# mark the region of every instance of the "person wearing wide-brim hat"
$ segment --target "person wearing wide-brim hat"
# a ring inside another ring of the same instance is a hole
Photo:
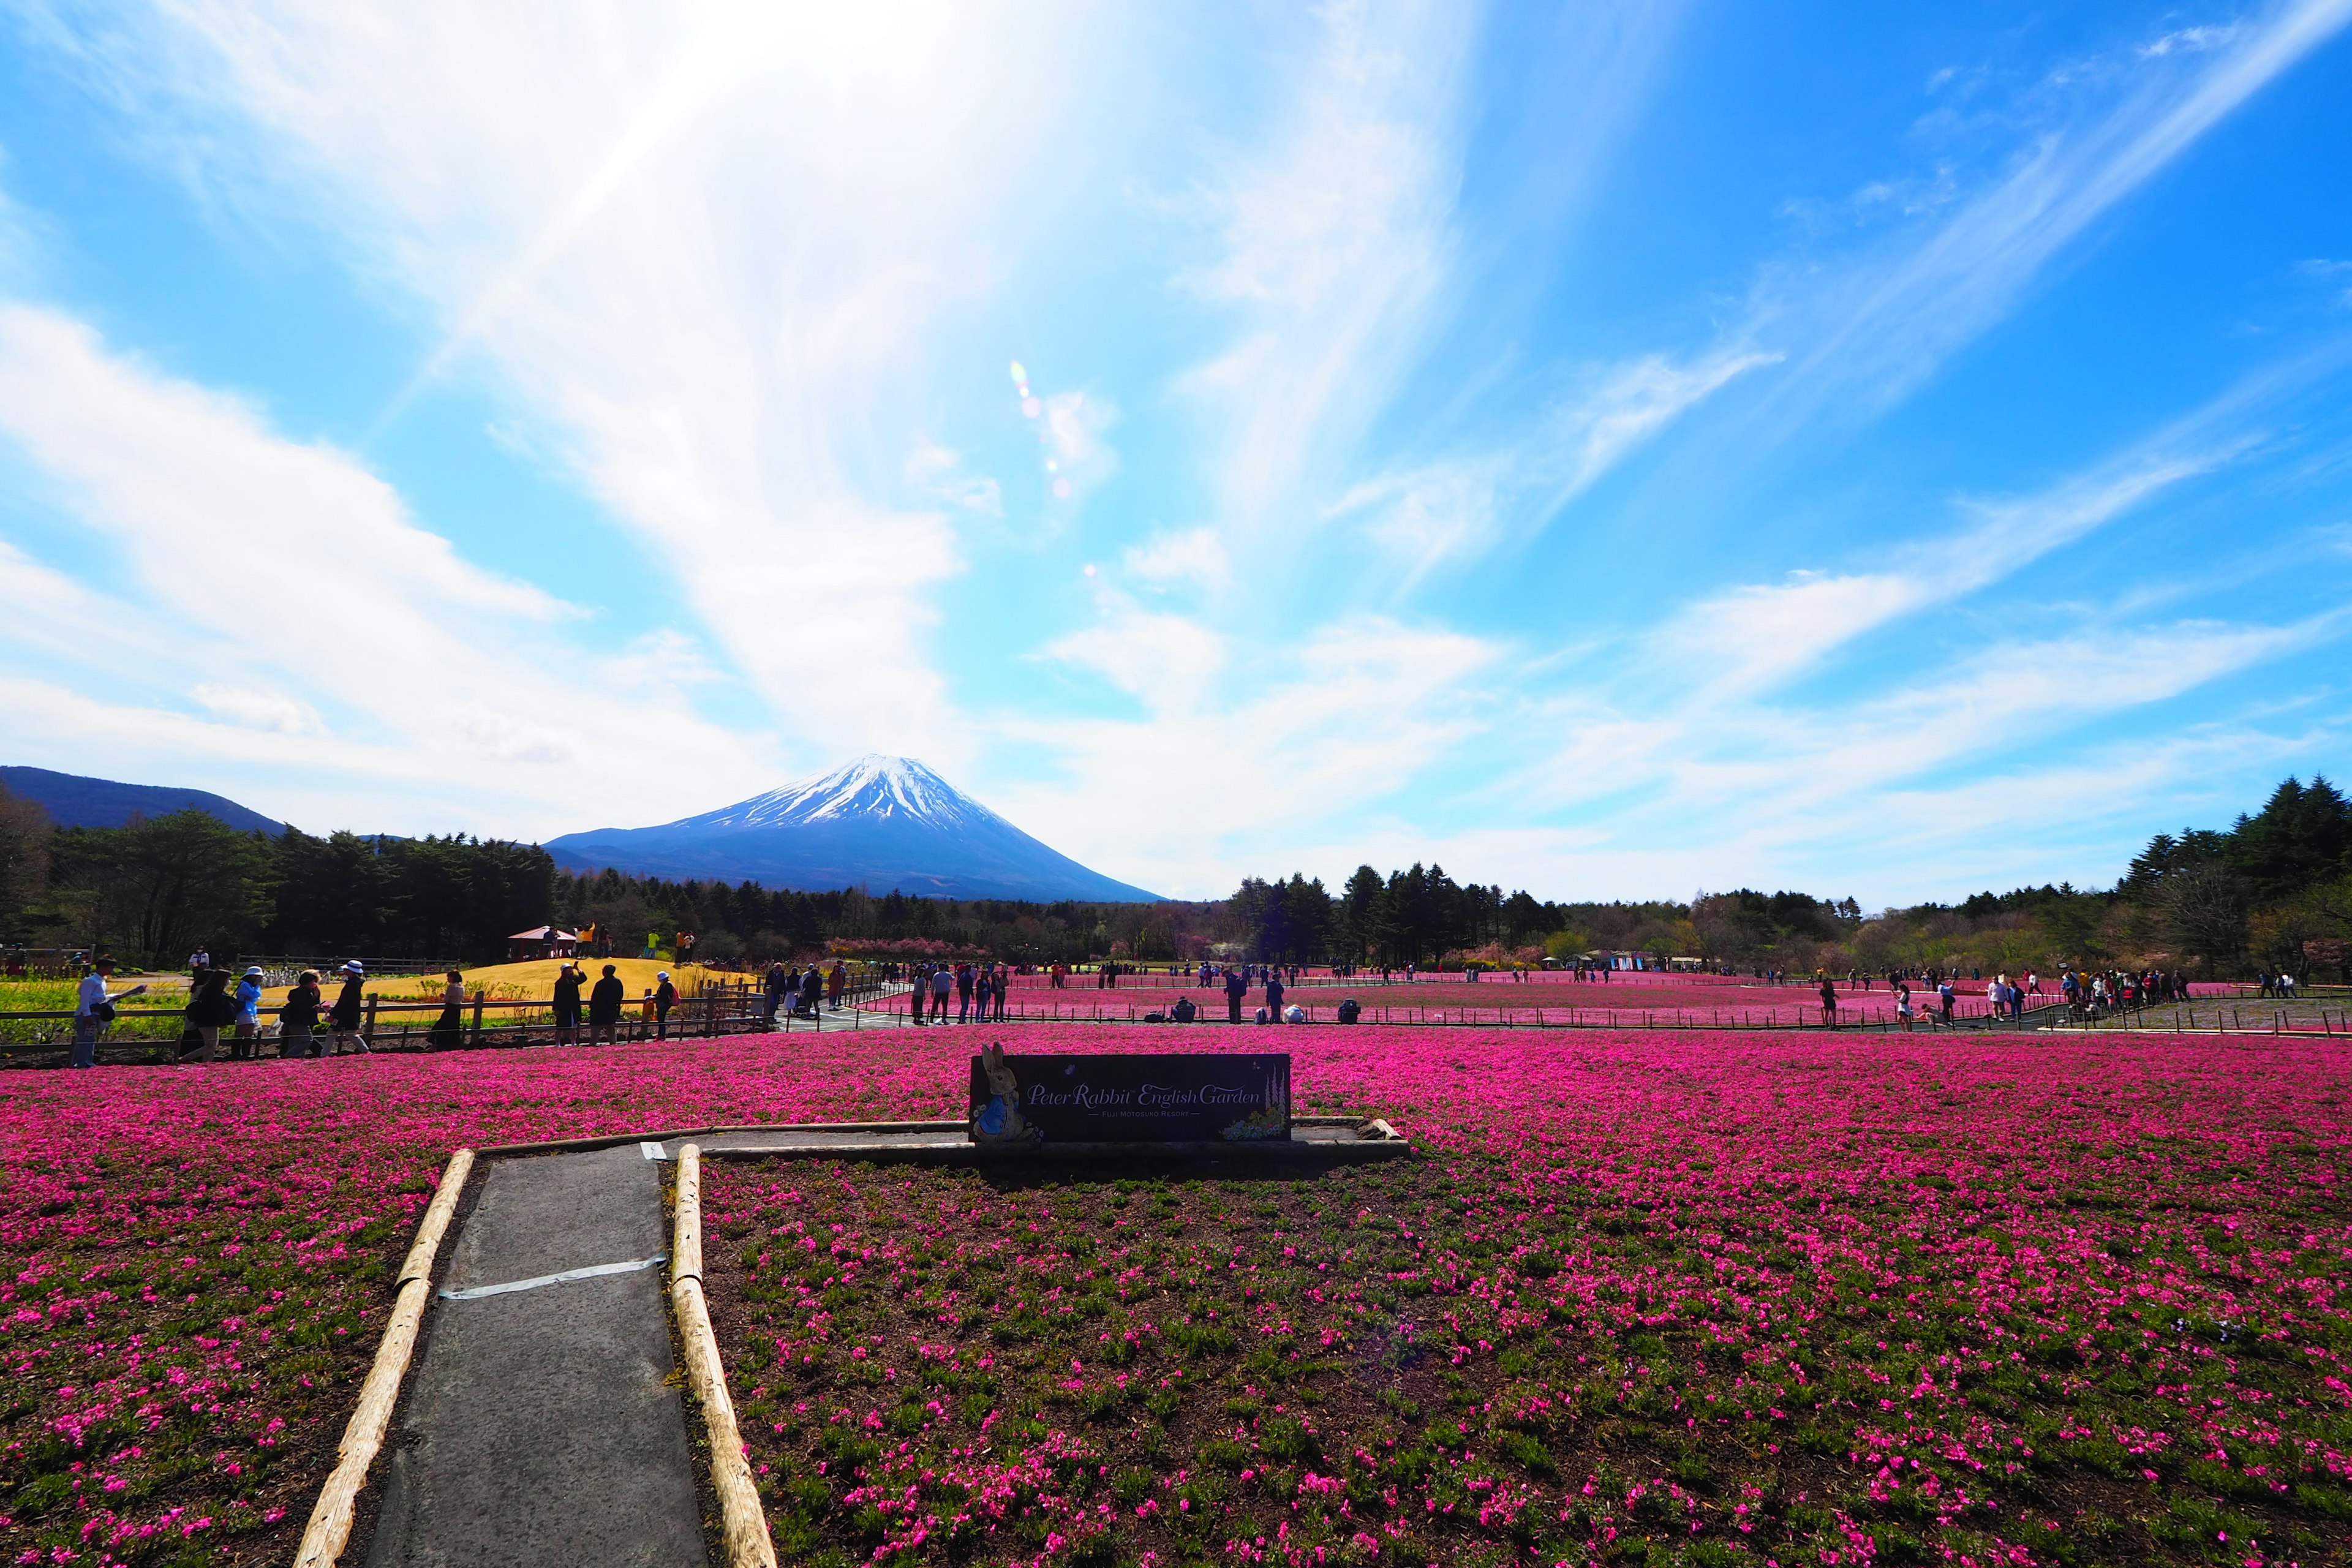
[[[339,1056],[347,1052],[367,1053],[372,1049],[361,1033],[364,1005],[364,968],[360,961],[352,960],[342,966],[343,982],[338,996],[328,1014],[332,1041],[329,1055]]]
[[[258,1007],[265,988],[263,969],[257,964],[247,967],[239,980],[232,998],[236,1007],[231,1059],[258,1058]]]

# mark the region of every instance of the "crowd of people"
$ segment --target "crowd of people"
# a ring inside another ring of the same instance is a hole
[[[848,987],[849,976],[845,965],[838,959],[826,970],[811,962],[804,971],[792,969],[779,960],[771,963],[762,980],[764,1022],[772,1028],[778,1016],[815,1017],[823,1010],[839,1010]]]
[[[1012,972],[1010,966],[999,962],[917,964],[910,973],[909,1010],[914,1025],[946,1024],[950,997],[956,1002],[956,1023],[1002,1021],[1006,1017],[1006,1001]],[[1066,973],[1057,964],[1048,985],[1061,985]]]

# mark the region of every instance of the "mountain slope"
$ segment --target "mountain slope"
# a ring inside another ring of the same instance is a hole
[[[220,795],[198,789],[136,784],[59,773],[30,766],[0,766],[0,782],[14,796],[38,802],[58,827],[120,827],[135,814],[152,818],[191,806],[209,813],[238,831],[258,830],[274,837],[283,832],[286,826]]]
[[[1058,853],[957,790],[919,762],[869,753],[838,770],[702,815],[642,829],[601,829],[562,836],[544,845],[558,865],[575,871],[609,868],[635,874],[756,882],[772,887],[817,890],[863,885],[877,895],[895,890],[940,898],[1156,902],[1159,896],[1101,875]]]

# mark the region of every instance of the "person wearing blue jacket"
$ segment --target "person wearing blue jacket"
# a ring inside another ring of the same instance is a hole
[[[232,1000],[235,1007],[230,1059],[258,1059],[258,1009],[263,992],[263,970],[254,964],[247,969],[237,984]]]

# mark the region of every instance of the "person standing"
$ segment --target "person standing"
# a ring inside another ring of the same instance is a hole
[[[1281,1019],[1285,987],[1281,970],[1279,966],[1267,970],[1265,993],[1268,1011],[1276,1020]]]
[[[678,992],[672,981],[670,972],[664,970],[656,973],[657,985],[654,994],[654,1008],[657,1040],[667,1040],[667,1020],[678,997]]]
[[[1898,980],[1894,983],[1896,987],[1896,1014],[1902,1028],[1906,1032],[1910,1032],[1913,1026],[1913,1006],[1911,991],[1907,984]]]
[[[791,980],[782,960],[773,960],[769,966],[762,982],[763,1015],[763,1027],[771,1031],[774,1028],[776,1016]]]
[[[214,1061],[221,1030],[236,1017],[236,1005],[228,993],[229,972],[207,966],[195,970],[190,1000],[184,1009],[188,1029],[195,1033],[199,1043],[194,1051],[180,1058],[183,1063],[191,1059],[208,1063]]]
[[[1825,973],[1820,981],[1819,993],[1823,1026],[1833,1029],[1837,1026],[1838,1001],[1833,981]]]
[[[806,1012],[814,1022],[821,1022],[821,1000],[824,984],[823,973],[814,960],[800,979],[800,1007]]]
[[[258,1058],[258,1006],[263,992],[264,971],[257,965],[250,965],[239,981],[233,998],[236,1009],[234,1024],[234,1042],[231,1048],[232,1059]]]
[[[1010,974],[1008,966],[1000,963],[993,966],[992,984],[994,1021],[1005,1021]]]
[[[973,965],[968,963],[957,964],[955,981],[958,1000],[957,1021],[960,1025],[968,1021],[975,980]]]
[[[437,1051],[458,1049],[463,1045],[465,988],[463,972],[452,969],[446,973],[442,1011],[428,1030],[426,1049]],[[560,972],[557,983],[559,1031],[562,1014],[562,994],[564,972]],[[572,986],[573,1016],[576,1022],[578,983],[574,976]]]
[[[1242,1021],[1242,1006],[1249,985],[1244,970],[1239,966],[1228,966],[1225,976],[1225,993],[1227,1001],[1229,1022],[1237,1025]]]
[[[556,1046],[578,1046],[584,975],[575,963],[566,960],[560,968],[553,988],[554,1029]],[[462,981],[462,976],[453,970],[451,978]]]
[[[914,1026],[926,1026],[929,979],[929,965],[918,964],[912,968],[909,995],[911,1018]]]
[[[366,1054],[371,1048],[360,1032],[364,1006],[364,972],[361,962],[354,960],[347,963],[342,969],[343,980],[339,994],[329,1014],[332,1044],[331,1055],[341,1056],[350,1050]]]
[[[592,987],[589,999],[589,1025],[592,1044],[614,1044],[625,998],[625,985],[617,976],[617,965],[607,963],[603,966],[602,976]]]
[[[320,1050],[314,1031],[324,1003],[318,973],[304,970],[278,1012],[280,1023],[280,1060],[315,1058]]]
[[[96,958],[79,984],[69,1066],[79,1068],[93,1068],[98,1043],[113,1020],[115,1003],[145,993],[143,983],[118,993],[108,991],[107,983],[115,971],[115,960],[102,952]]]
[[[846,988],[847,979],[845,965],[837,958],[826,973],[825,982],[827,1003],[830,1009],[838,1012]]]
[[[949,999],[954,985],[954,976],[950,966],[942,964],[936,968],[931,977],[931,985],[933,1004],[932,1012],[933,1022],[943,1025],[946,1021]]]

